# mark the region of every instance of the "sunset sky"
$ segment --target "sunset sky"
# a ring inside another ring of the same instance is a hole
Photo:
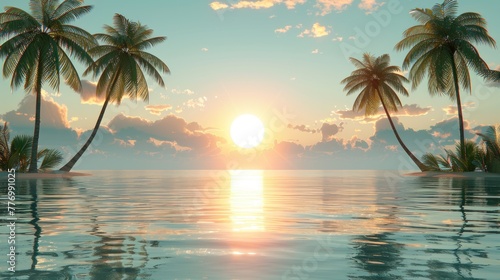
[[[150,98],[148,102],[124,100],[119,107],[109,106],[100,133],[91,149],[75,168],[80,169],[211,169],[237,168],[336,169],[416,169],[407,160],[382,114],[367,118],[351,111],[355,96],[346,96],[340,81],[351,73],[355,67],[347,60],[350,56],[359,58],[365,51],[377,55],[390,54],[392,64],[401,65],[406,53],[394,51],[394,45],[402,39],[402,32],[417,23],[408,13],[413,7],[430,8],[437,0],[414,1],[406,0],[270,0],[250,1],[228,0],[215,1],[155,0],[133,1],[106,0],[86,2],[95,8],[75,23],[92,33],[102,32],[102,24],[111,24],[114,13],[120,13],[130,19],[147,25],[159,36],[167,36],[168,40],[149,51],[165,61],[171,70],[171,75],[165,75],[166,88],[162,88],[150,81]],[[42,108],[41,146],[59,148],[68,158],[80,147],[95,123],[103,101],[95,99],[94,80],[89,76],[82,79],[85,91],[81,95],[62,85],[58,93],[47,87]],[[446,97],[430,97],[424,82],[419,88],[410,91],[410,97],[401,97],[405,109],[395,114],[403,140],[419,155],[427,151],[440,153],[445,145],[453,145],[459,136],[455,102]],[[463,92],[464,116],[469,138],[488,125],[499,123],[500,85],[485,82],[473,73],[471,95]],[[14,133],[32,134],[33,127],[34,97],[26,95],[22,89],[11,91],[9,78],[1,78],[0,83],[0,120],[9,122]],[[229,128],[236,117],[246,113],[258,116],[266,128],[265,142],[253,150],[238,149],[229,137]],[[459,2],[459,13],[471,11],[480,13],[487,21],[490,35],[500,41],[500,2],[487,0],[463,1]],[[479,52],[492,68],[500,68],[500,50],[479,45]],[[3,0],[1,6],[16,6],[28,10],[27,1]],[[80,74],[85,69],[79,64]]]

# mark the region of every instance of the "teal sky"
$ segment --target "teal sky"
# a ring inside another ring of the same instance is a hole
[[[150,81],[150,103],[124,101],[120,107],[112,106],[107,112],[103,123],[117,141],[136,141],[130,135],[120,139],[110,122],[122,113],[127,120],[137,117],[149,124],[173,116],[188,123],[194,122],[203,127],[198,136],[227,139],[226,143],[217,140],[204,146],[217,146],[221,154],[218,163],[235,149],[228,135],[231,122],[236,116],[246,113],[256,114],[268,127],[279,111],[291,112],[284,125],[297,126],[303,125],[302,129],[280,129],[272,133],[270,143],[283,143],[303,151],[299,158],[306,158],[312,162],[311,168],[318,168],[336,152],[324,151],[314,163],[318,153],[311,153],[318,147],[334,140],[344,146],[341,153],[347,153],[358,139],[364,141],[373,149],[383,125],[379,115],[373,119],[353,118],[349,111],[356,97],[346,96],[340,83],[353,69],[348,56],[360,57],[365,51],[377,55],[389,53],[393,64],[401,66],[405,53],[394,51],[394,46],[402,37],[402,32],[416,23],[409,14],[410,9],[431,7],[437,1],[320,0],[203,1],[161,0],[128,1],[106,0],[84,2],[94,6],[93,11],[75,23],[93,33],[101,32],[103,24],[111,24],[114,13],[120,13],[132,20],[137,20],[153,29],[158,36],[167,36],[168,41],[150,50],[168,64],[172,74],[165,77],[167,88],[161,88]],[[410,97],[401,99],[408,107],[407,113],[397,117],[407,131],[438,137],[436,146],[449,144],[458,132],[450,131],[449,139],[440,136],[449,132],[445,129],[436,133],[432,126],[450,123],[456,114],[447,114],[447,106],[455,104],[446,97],[430,97],[423,83],[418,89],[410,91]],[[474,75],[472,95],[463,95],[465,117],[470,129],[500,122],[497,108],[500,103],[500,86],[488,84]],[[67,115],[62,117],[61,129],[83,132],[92,128],[100,109],[99,105],[82,103],[81,96],[63,85],[59,93],[47,88],[47,99],[58,108],[66,108]],[[478,12],[487,20],[490,34],[496,41],[500,40],[499,2],[486,0],[469,1],[461,0],[459,4],[459,13],[470,11]],[[6,120],[8,111],[19,110],[20,104],[26,95],[22,90],[11,91],[8,78],[0,79],[0,118]],[[482,57],[493,69],[500,65],[500,50],[479,46]],[[175,151],[190,148],[196,158],[195,148],[166,135],[164,139],[155,139],[179,144]],[[3,6],[16,6],[27,9],[27,1],[3,0]],[[136,146],[122,153],[140,153],[140,148]],[[330,132],[320,131],[324,123],[330,125]],[[148,110],[147,105],[156,106],[157,111]],[[385,149],[397,149],[386,143]],[[165,155],[162,159],[168,162],[172,159]],[[262,149],[274,149],[269,144]],[[101,153],[109,153],[103,146]],[[91,166],[84,163],[82,169]],[[92,81],[92,76],[83,78]]]

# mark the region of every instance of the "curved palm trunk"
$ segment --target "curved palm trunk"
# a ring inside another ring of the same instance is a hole
[[[426,171],[428,170],[426,166],[417,158],[416,158],[406,146],[403,142],[398,133],[388,111],[380,93],[379,91],[378,94],[385,112],[390,123],[392,129],[399,143],[402,147],[403,149],[418,167],[421,171]]]
[[[464,127],[462,109],[461,104],[461,100],[459,86],[458,76],[456,66],[454,59],[454,57],[452,54],[452,60],[451,58],[454,83],[456,93],[457,109],[459,122],[460,138],[460,143],[461,147],[466,147],[465,146],[465,142]],[[465,161],[466,155],[466,153],[465,148],[461,150],[461,159]]]
[[[58,170],[68,172],[73,168],[76,163],[81,157],[90,145],[94,138],[99,128],[104,115],[111,96],[109,95],[108,95],[104,103],[97,121],[95,126],[90,137],[89,138],[83,146],[73,158],[65,165],[61,168]]]
[[[37,165],[38,161],[38,146],[40,129],[41,109],[41,75],[38,75],[38,79],[36,89],[36,97],[35,118],[34,131],[32,145],[31,153],[30,166],[28,172],[31,173],[38,173],[38,167]]]

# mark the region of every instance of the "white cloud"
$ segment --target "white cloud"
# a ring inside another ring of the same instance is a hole
[[[369,116],[365,116],[364,111],[357,112],[353,110],[348,109],[344,110],[338,110],[333,112],[333,114],[337,115],[342,119],[351,119],[364,122],[373,122],[385,117],[386,117],[385,110],[380,106],[376,114]],[[405,105],[396,112],[392,112],[390,116],[420,116],[428,114],[432,109],[431,107],[427,107],[423,108],[414,103],[409,105]]]
[[[298,35],[298,37],[303,37],[307,36],[317,38],[326,36],[331,32],[326,26],[322,26],[322,25],[318,23],[314,23],[311,29],[307,29]]]
[[[172,89],[171,91],[173,94],[184,95],[193,95],[194,93],[195,92],[189,89],[183,89],[185,90],[174,89],[176,88]]]
[[[182,104],[188,108],[204,108],[207,100],[206,96],[202,97],[190,99]]]
[[[145,108],[148,111],[152,114],[155,115],[160,115],[164,112],[169,110],[172,109],[172,106],[168,104],[164,104],[160,105],[146,105]]]
[[[96,90],[97,82],[87,81],[89,80],[82,80],[82,92],[80,93],[81,99],[82,104],[86,104],[101,105],[104,103],[105,99],[105,95],[101,95],[97,96],[96,94]]]
[[[453,115],[453,116],[457,115],[458,111],[457,110],[457,106],[455,105],[450,105],[448,106],[443,108],[443,111],[448,115]],[[476,106],[475,102],[470,101],[472,102],[467,102],[463,104],[462,105],[462,110],[466,109],[467,108],[475,108]]]
[[[276,33],[285,33],[289,31],[292,27],[291,25],[288,25],[282,28],[279,28],[274,31]]]
[[[317,0],[317,2],[316,7],[320,9],[321,10],[320,14],[324,16],[325,15],[330,13],[334,10],[337,11],[341,11],[345,9],[350,5],[352,4],[353,0]]]
[[[384,2],[380,3],[375,0],[362,0],[358,7],[366,11],[368,14],[373,12],[377,10],[377,9],[385,4]]]
[[[214,10],[216,11],[218,10],[225,9],[229,7],[227,4],[215,1],[215,2],[210,3],[210,7]]]

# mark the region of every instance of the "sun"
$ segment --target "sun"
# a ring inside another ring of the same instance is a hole
[[[259,118],[254,115],[249,114],[245,114],[237,117],[232,123],[230,131],[231,138],[236,145],[242,148],[252,148],[257,146],[263,141],[265,129],[263,124]]]

